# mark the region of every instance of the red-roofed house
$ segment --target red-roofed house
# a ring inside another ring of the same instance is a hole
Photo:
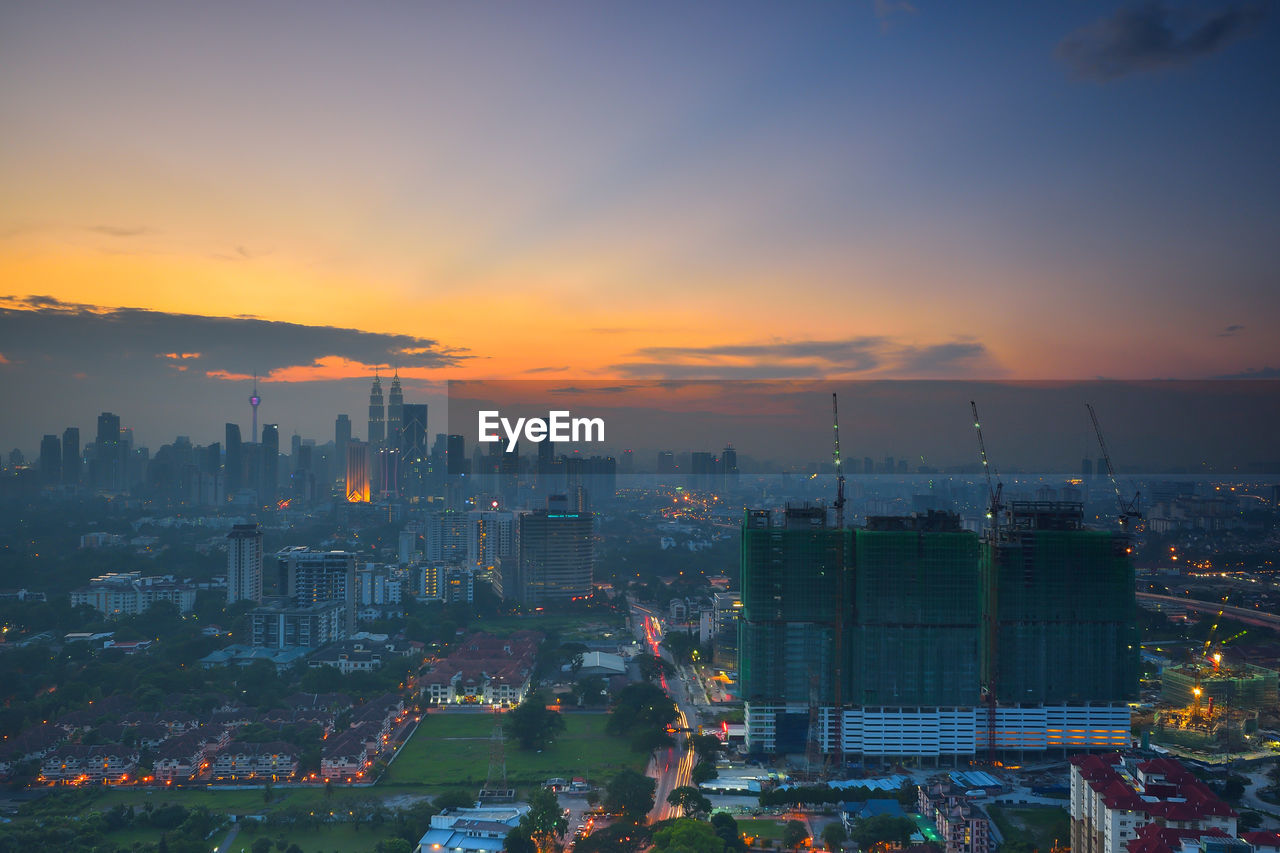
[[[1197,838],[1204,837],[1208,830],[1218,829],[1224,836],[1235,839],[1237,814],[1176,760],[1163,758],[1146,761],[1127,759],[1118,753],[1096,755],[1078,755],[1071,758],[1072,853],[1123,853],[1130,841],[1137,839],[1142,828],[1150,824],[1159,824],[1162,828],[1198,832]],[[1145,846],[1130,853],[1170,853],[1147,848],[1164,842],[1154,836],[1146,836]]]

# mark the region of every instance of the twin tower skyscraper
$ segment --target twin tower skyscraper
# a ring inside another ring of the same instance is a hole
[[[412,497],[420,494],[427,469],[428,459],[427,422],[428,408],[426,404],[405,404],[398,370],[394,373],[385,401],[381,379],[376,370],[369,399],[367,444],[350,441],[347,448],[347,492],[349,501],[370,495]],[[354,480],[367,479],[368,489],[363,491]]]

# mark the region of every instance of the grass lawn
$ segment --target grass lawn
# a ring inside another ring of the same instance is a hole
[[[322,788],[291,788],[277,787],[273,790],[271,803],[264,801],[263,790],[179,789],[175,790],[149,789],[110,789],[94,800],[91,809],[104,812],[119,803],[141,806],[149,802],[157,806],[174,803],[189,808],[204,806],[217,813],[240,814],[264,814],[283,808],[301,805],[329,810],[340,809],[347,801],[371,798],[383,799],[405,794],[417,796],[429,792],[418,786],[380,786],[360,788],[334,787],[331,798],[326,799]]]
[[[370,853],[378,842],[392,836],[388,827],[376,829],[367,826],[357,829],[347,824],[333,824],[314,830],[307,828],[292,828],[262,827],[258,832],[246,832],[242,829],[231,846],[236,853],[243,847],[245,851],[250,850],[253,841],[260,837],[273,839],[282,838],[291,844],[296,844],[305,853]]]
[[[1037,807],[1012,807],[991,805],[986,808],[1007,841],[1022,840],[1028,842],[1043,853],[1048,853],[1055,839],[1065,846],[1070,841],[1070,817],[1065,809],[1051,806]]]
[[[494,725],[501,719],[500,715],[443,712],[426,715],[412,738],[389,769],[384,779],[388,784],[457,785],[478,786],[484,783],[489,767],[490,740]],[[554,744],[540,753],[521,750],[512,740],[505,743],[505,756],[508,781],[513,787],[538,784],[549,778],[581,776],[597,783],[622,768],[642,770],[647,756],[631,751],[626,741],[605,734],[606,714],[565,713],[566,728]]]
[[[737,823],[740,834],[756,838],[781,841],[785,832],[785,823],[774,820],[750,819],[739,819]]]

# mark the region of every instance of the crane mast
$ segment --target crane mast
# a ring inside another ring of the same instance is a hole
[[[837,494],[834,506],[836,510],[836,529],[843,529],[844,525],[845,487],[845,479],[842,468],[840,454],[839,428],[837,402],[837,393],[832,393],[833,435],[834,439],[833,456],[834,467],[837,478]]]
[[[971,409],[980,452],[980,456],[988,488],[989,500],[988,517],[992,522],[994,531],[998,533],[999,521],[999,515],[1002,508],[1001,499],[1003,488],[1003,483],[997,480],[993,488],[993,477],[986,450],[977,409],[976,402],[971,400]]]
[[[1124,501],[1114,470],[1108,448],[1095,411],[1091,404],[1086,403],[1086,407],[1090,415],[1107,470],[1107,474],[1115,492],[1120,526],[1127,526],[1131,520],[1141,520],[1141,514],[1138,508],[1140,493],[1136,493],[1131,501]]]

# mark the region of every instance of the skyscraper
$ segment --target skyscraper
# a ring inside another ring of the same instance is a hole
[[[228,552],[227,575],[228,585],[227,604],[247,600],[261,603],[263,595],[263,536],[260,526],[256,524],[236,524],[228,535]]]
[[[371,387],[369,407],[367,440],[371,448],[378,448],[385,440],[385,420],[386,416],[383,399],[383,394],[380,379],[375,370],[375,377]]]
[[[425,493],[426,482],[430,466],[427,425],[428,421],[428,406],[424,404],[405,404],[402,409],[401,432],[401,489],[403,494],[412,498],[422,497]]]
[[[120,418],[111,412],[102,412],[98,418],[92,481],[96,488],[117,491],[121,489],[124,476],[124,461],[122,457],[120,438]]]
[[[404,401],[402,389],[397,369],[395,373],[389,390],[385,432],[387,445],[399,451],[403,448],[402,438]]]
[[[58,485],[62,479],[62,453],[61,442],[56,434],[47,434],[42,437],[40,447],[39,470],[42,483],[46,485]]]
[[[81,452],[79,427],[69,427],[64,430],[62,441],[62,476],[64,484],[77,485],[81,480]]]
[[[242,452],[242,444],[239,424],[227,423],[225,427],[225,488],[228,496],[233,495],[243,487],[244,464]]]
[[[499,577],[495,579],[497,589],[504,598],[516,600],[531,607],[586,598],[592,594],[594,557],[593,514],[568,511],[568,500],[563,496],[549,497],[547,509],[521,515],[518,524],[518,541],[513,558],[500,560]]]
[[[352,433],[351,421],[347,414],[339,414],[335,421],[335,458],[338,464],[339,475],[345,479],[345,475],[348,443],[351,441]]]
[[[261,475],[259,483],[260,494],[259,499],[260,503],[268,505],[276,502],[277,491],[279,476],[279,439],[278,426],[274,424],[264,424],[262,431],[261,454]]]
[[[369,476],[369,444],[353,439],[347,443],[347,453],[345,471],[345,480],[346,498],[349,503],[366,502],[370,500],[371,492]]]

